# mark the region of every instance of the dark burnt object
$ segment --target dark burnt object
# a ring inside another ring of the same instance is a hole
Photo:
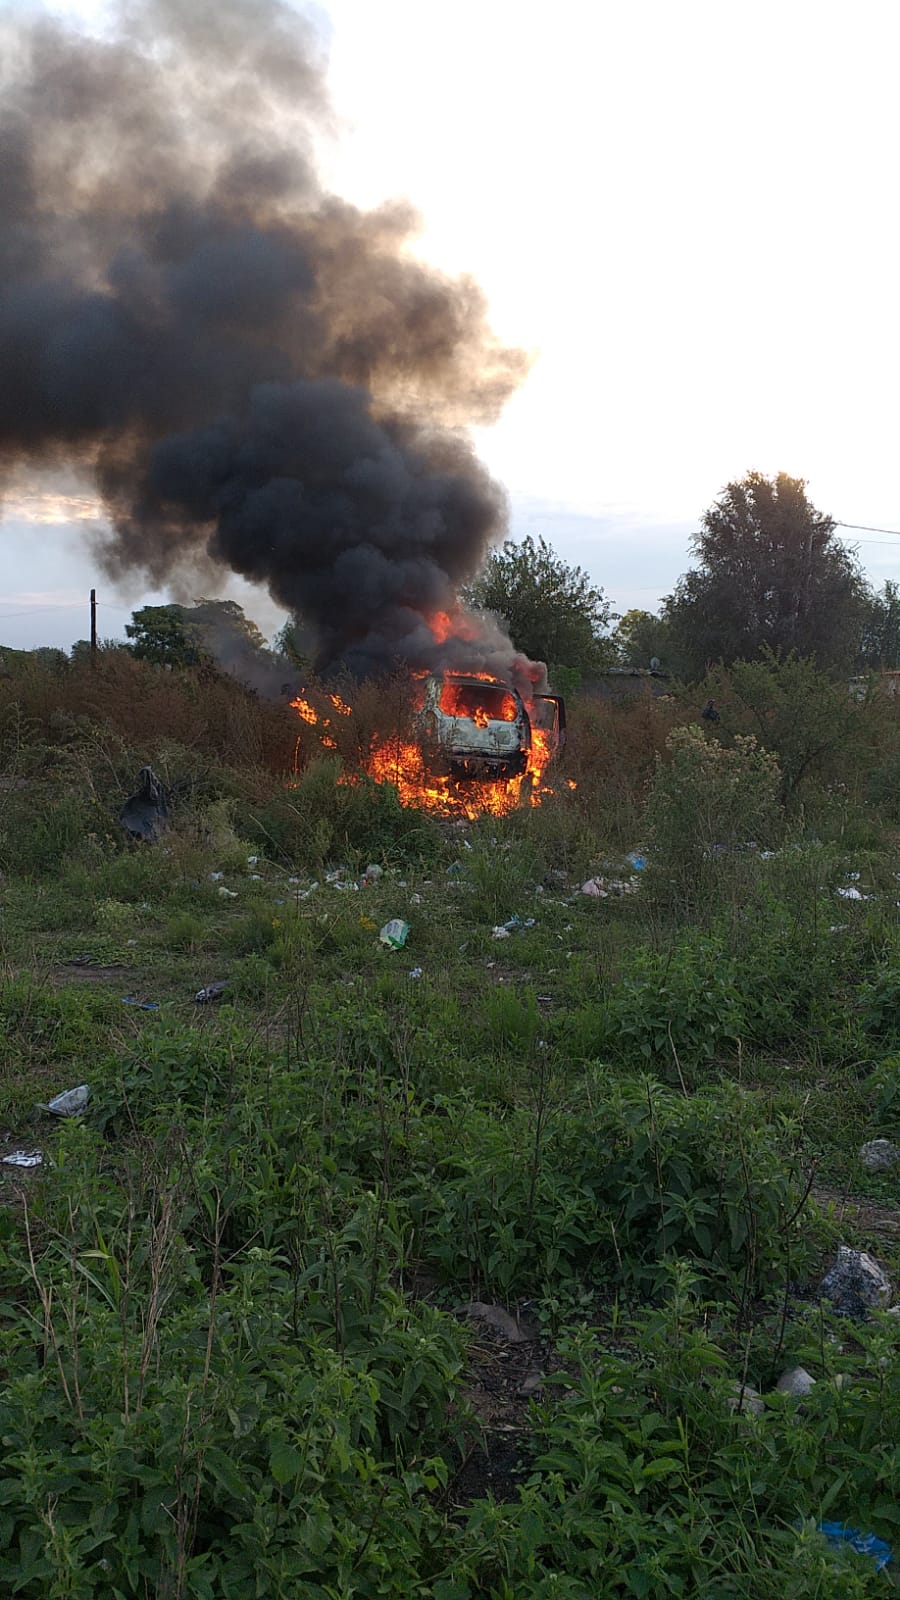
[[[167,825],[169,817],[168,794],[148,765],[139,771],[139,788],[126,802],[119,814],[119,821],[128,834],[134,839],[149,842],[154,841]]]

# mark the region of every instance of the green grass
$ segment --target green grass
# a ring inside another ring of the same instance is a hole
[[[7,1472],[0,1500],[0,1586],[24,1596],[342,1596],[490,1600],[675,1595],[815,1600],[884,1593],[885,1579],[856,1557],[836,1559],[813,1530],[825,1515],[895,1539],[900,1383],[899,1319],[832,1323],[812,1292],[836,1242],[864,1244],[900,1273],[895,1180],[860,1169],[859,1144],[897,1125],[895,978],[900,962],[892,837],[871,818],[864,849],[794,830],[772,858],[704,857],[704,903],[686,908],[654,857],[635,894],[595,900],[578,892],[587,875],[622,876],[641,827],[610,822],[588,779],[540,809],[460,827],[402,814],[385,794],[342,794],[325,768],[294,788],[231,765],[210,776],[160,845],[134,848],[118,836],[103,784],[110,758],[74,741],[60,766],[33,760],[25,787],[0,800],[5,867],[0,893],[0,1125],[7,1147],[43,1148],[39,1172],[0,1169],[0,1422]],[[473,1299],[529,1309],[544,1337],[533,1358],[454,1311]],[[85,1080],[93,1088],[90,1113],[74,1125],[49,1121],[35,1103]],[[819,1382],[802,1410],[771,1393],[780,1370],[802,1360]],[[733,1416],[727,1386],[743,1374],[768,1397],[762,1419]],[[386,950],[377,931],[392,916],[411,923],[406,948]],[[230,983],[222,1003],[198,1007],[194,992],[221,977]],[[854,870],[872,900],[844,901],[835,892]],[[534,1401],[517,1394],[533,1360],[545,1376]],[[492,929],[514,915],[534,925],[497,940]],[[370,860],[384,869],[374,885],[357,886]]]

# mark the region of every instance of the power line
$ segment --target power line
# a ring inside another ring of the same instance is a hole
[[[60,605],[8,613],[0,613],[0,620],[6,620],[23,616],[44,615],[56,612],[62,612],[72,610],[82,610],[81,605]]]
[[[835,526],[849,529],[853,531],[863,531],[867,532],[887,534],[900,537],[900,530],[862,525],[856,525],[838,521]]]
[[[857,545],[876,546],[896,549],[891,540],[866,539],[861,541],[853,541]]]

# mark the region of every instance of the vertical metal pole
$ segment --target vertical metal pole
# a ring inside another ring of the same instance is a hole
[[[90,592],[90,633],[91,664],[94,669],[97,663],[97,637],[96,614],[96,591],[93,587]]]

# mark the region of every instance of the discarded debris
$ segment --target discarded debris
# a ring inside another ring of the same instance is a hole
[[[647,862],[646,857],[641,854],[636,852],[632,852],[624,859],[638,872],[642,871],[646,868]]]
[[[871,1559],[877,1572],[885,1568],[892,1558],[892,1550],[889,1544],[872,1533],[863,1533],[858,1529],[837,1521],[824,1521],[818,1524],[818,1529],[835,1548],[847,1543],[854,1551]]]
[[[362,881],[363,885],[369,885],[378,881],[383,875],[383,869],[380,865],[372,863],[367,866]]]
[[[139,1009],[146,1011],[155,1011],[159,1009],[159,1004],[156,1002],[146,1001],[141,1001],[133,995],[122,997],[122,1004],[135,1006]]]
[[[197,991],[194,998],[197,1004],[208,1004],[221,999],[227,987],[227,980],[216,980]]]
[[[522,919],[516,913],[503,924],[493,927],[492,936],[497,939],[509,937],[513,932],[534,927],[536,923],[534,918]]]
[[[604,898],[608,897],[608,892],[605,885],[605,880],[598,877],[594,877],[584,882],[581,887],[580,893],[591,897]]]
[[[415,967],[409,971],[409,979],[416,980],[422,977],[423,973],[423,969],[420,967]]]
[[[231,890],[220,884],[218,891],[219,896],[223,898],[237,898],[238,896],[236,891]]]
[[[149,766],[140,769],[138,781],[139,786],[135,794],[129,797],[119,814],[119,822],[132,838],[149,842],[155,840],[167,825],[169,815],[166,791]]]
[[[78,1115],[86,1109],[90,1096],[90,1090],[88,1085],[84,1084],[66,1091],[62,1092],[46,1103],[38,1103],[38,1109],[58,1117],[70,1117]]]
[[[393,918],[382,927],[379,937],[380,942],[393,949],[401,949],[405,945],[411,926],[400,918]]]
[[[837,1260],[822,1279],[819,1291],[821,1297],[830,1301],[836,1311],[854,1317],[864,1318],[869,1310],[889,1306],[892,1296],[890,1281],[879,1263],[866,1252],[842,1245],[838,1247]]]
[[[1,1164],[22,1168],[34,1168],[40,1166],[43,1162],[43,1154],[39,1151],[27,1152],[20,1150],[16,1150],[0,1158]]]

